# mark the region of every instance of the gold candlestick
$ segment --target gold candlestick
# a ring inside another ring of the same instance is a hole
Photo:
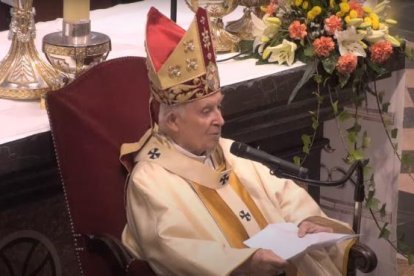
[[[55,70],[40,58],[34,44],[35,33],[34,12],[32,6],[32,0],[14,0],[11,12],[12,18],[9,33],[9,38],[12,42],[9,52],[0,64],[0,97],[21,100],[28,100],[39,99],[42,95],[51,90],[55,90],[59,88],[63,85],[64,76]]]

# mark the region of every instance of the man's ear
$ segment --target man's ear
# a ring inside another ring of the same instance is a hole
[[[175,112],[171,112],[167,115],[166,122],[166,123],[169,129],[174,132],[178,132],[179,130],[178,120],[179,120],[178,116]]]

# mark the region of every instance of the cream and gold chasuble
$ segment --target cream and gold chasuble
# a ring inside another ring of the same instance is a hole
[[[236,157],[228,152],[232,141],[224,139],[220,139],[220,147],[208,158],[204,160],[185,152],[158,133],[148,134],[136,145],[140,150],[136,158],[137,164],[131,174],[127,190],[127,213],[128,223],[123,234],[123,242],[137,257],[148,261],[157,274],[166,275],[227,275],[254,253],[256,249],[246,248],[243,241],[260,231],[269,223],[282,222],[292,222],[297,224],[306,219],[329,225],[342,232],[350,230],[341,224],[326,218],[318,206],[303,189],[290,181],[271,176],[268,169],[257,163]],[[347,261],[343,256],[350,243],[339,247],[331,247],[324,250],[317,250],[292,261],[298,272],[293,274],[294,269],[289,270],[290,275],[344,275]]]

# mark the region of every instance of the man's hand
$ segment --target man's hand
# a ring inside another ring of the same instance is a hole
[[[304,221],[299,224],[298,236],[300,237],[304,237],[307,233],[312,233],[325,232],[332,233],[333,231],[334,230],[330,227],[322,226],[309,221]]]
[[[277,255],[270,250],[264,249],[258,249],[255,253],[240,266],[232,273],[232,276],[238,275],[276,275],[283,272],[288,265],[288,262]]]

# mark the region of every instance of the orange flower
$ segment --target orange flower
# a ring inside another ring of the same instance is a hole
[[[337,62],[336,67],[339,73],[344,74],[349,74],[353,72],[356,68],[357,64],[357,56],[356,56],[352,54],[347,54],[345,55],[340,57]]]
[[[314,40],[313,45],[316,55],[320,57],[327,57],[335,47],[335,44],[332,38],[330,37],[323,36]]]
[[[325,19],[325,24],[324,28],[326,32],[330,35],[334,35],[335,33],[335,31],[342,31],[342,22],[341,18],[335,15],[331,15],[331,16]]]
[[[371,57],[371,59],[374,63],[381,64],[387,61],[393,52],[393,49],[391,43],[386,40],[380,40],[374,44],[370,47]]]
[[[300,21],[296,20],[292,22],[288,29],[289,30],[289,34],[292,39],[296,39],[298,40],[302,39],[307,35],[306,26],[305,24],[301,24]]]
[[[267,5],[266,10],[266,14],[267,14],[271,15],[275,13],[278,7],[278,2],[277,0],[273,0]]]
[[[355,0],[351,0],[350,2],[349,0],[349,6],[351,10],[355,10],[357,13],[357,17],[361,18],[362,17],[364,16],[364,12],[363,7],[360,2],[359,2]]]

